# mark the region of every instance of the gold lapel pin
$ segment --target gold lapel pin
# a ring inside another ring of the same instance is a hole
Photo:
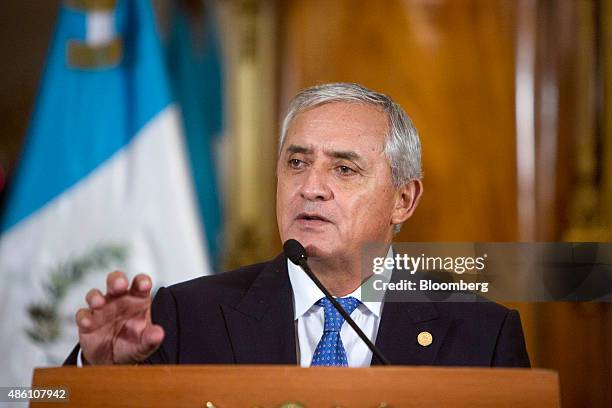
[[[426,347],[432,344],[433,340],[433,337],[431,333],[427,331],[423,331],[418,334],[417,339],[418,343],[422,346]]]

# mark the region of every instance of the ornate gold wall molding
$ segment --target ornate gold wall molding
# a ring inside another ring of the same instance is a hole
[[[230,268],[270,258],[278,249],[278,237],[274,207],[276,148],[276,89],[275,85],[276,43],[276,2],[272,0],[228,0],[221,3],[228,53],[228,92],[229,132],[230,140],[226,156],[228,180],[227,185],[228,215],[226,255],[223,260],[224,266]]]

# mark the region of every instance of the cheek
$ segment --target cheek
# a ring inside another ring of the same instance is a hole
[[[278,202],[287,203],[291,196],[292,188],[291,189],[291,184],[284,178],[279,178],[277,181],[277,200]]]
[[[367,194],[356,196],[353,195],[353,200],[351,204],[351,209],[347,212],[348,216],[348,223],[355,226],[355,230],[376,230],[388,227],[391,218],[391,214],[393,207],[393,196],[392,191],[386,190],[379,190],[378,194]]]
[[[285,180],[278,180],[277,183],[276,202],[276,206],[277,214],[279,221],[284,221],[292,217],[291,210],[296,207],[291,203],[294,199],[296,190],[293,185]]]

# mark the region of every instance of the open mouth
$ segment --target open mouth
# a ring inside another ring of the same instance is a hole
[[[330,220],[323,216],[318,214],[312,213],[302,213],[295,217],[299,220],[314,222],[330,222]]]

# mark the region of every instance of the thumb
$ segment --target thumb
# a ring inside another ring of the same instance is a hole
[[[142,332],[140,340],[140,351],[145,358],[151,355],[161,344],[164,338],[165,334],[163,328],[159,325],[148,325]]]

